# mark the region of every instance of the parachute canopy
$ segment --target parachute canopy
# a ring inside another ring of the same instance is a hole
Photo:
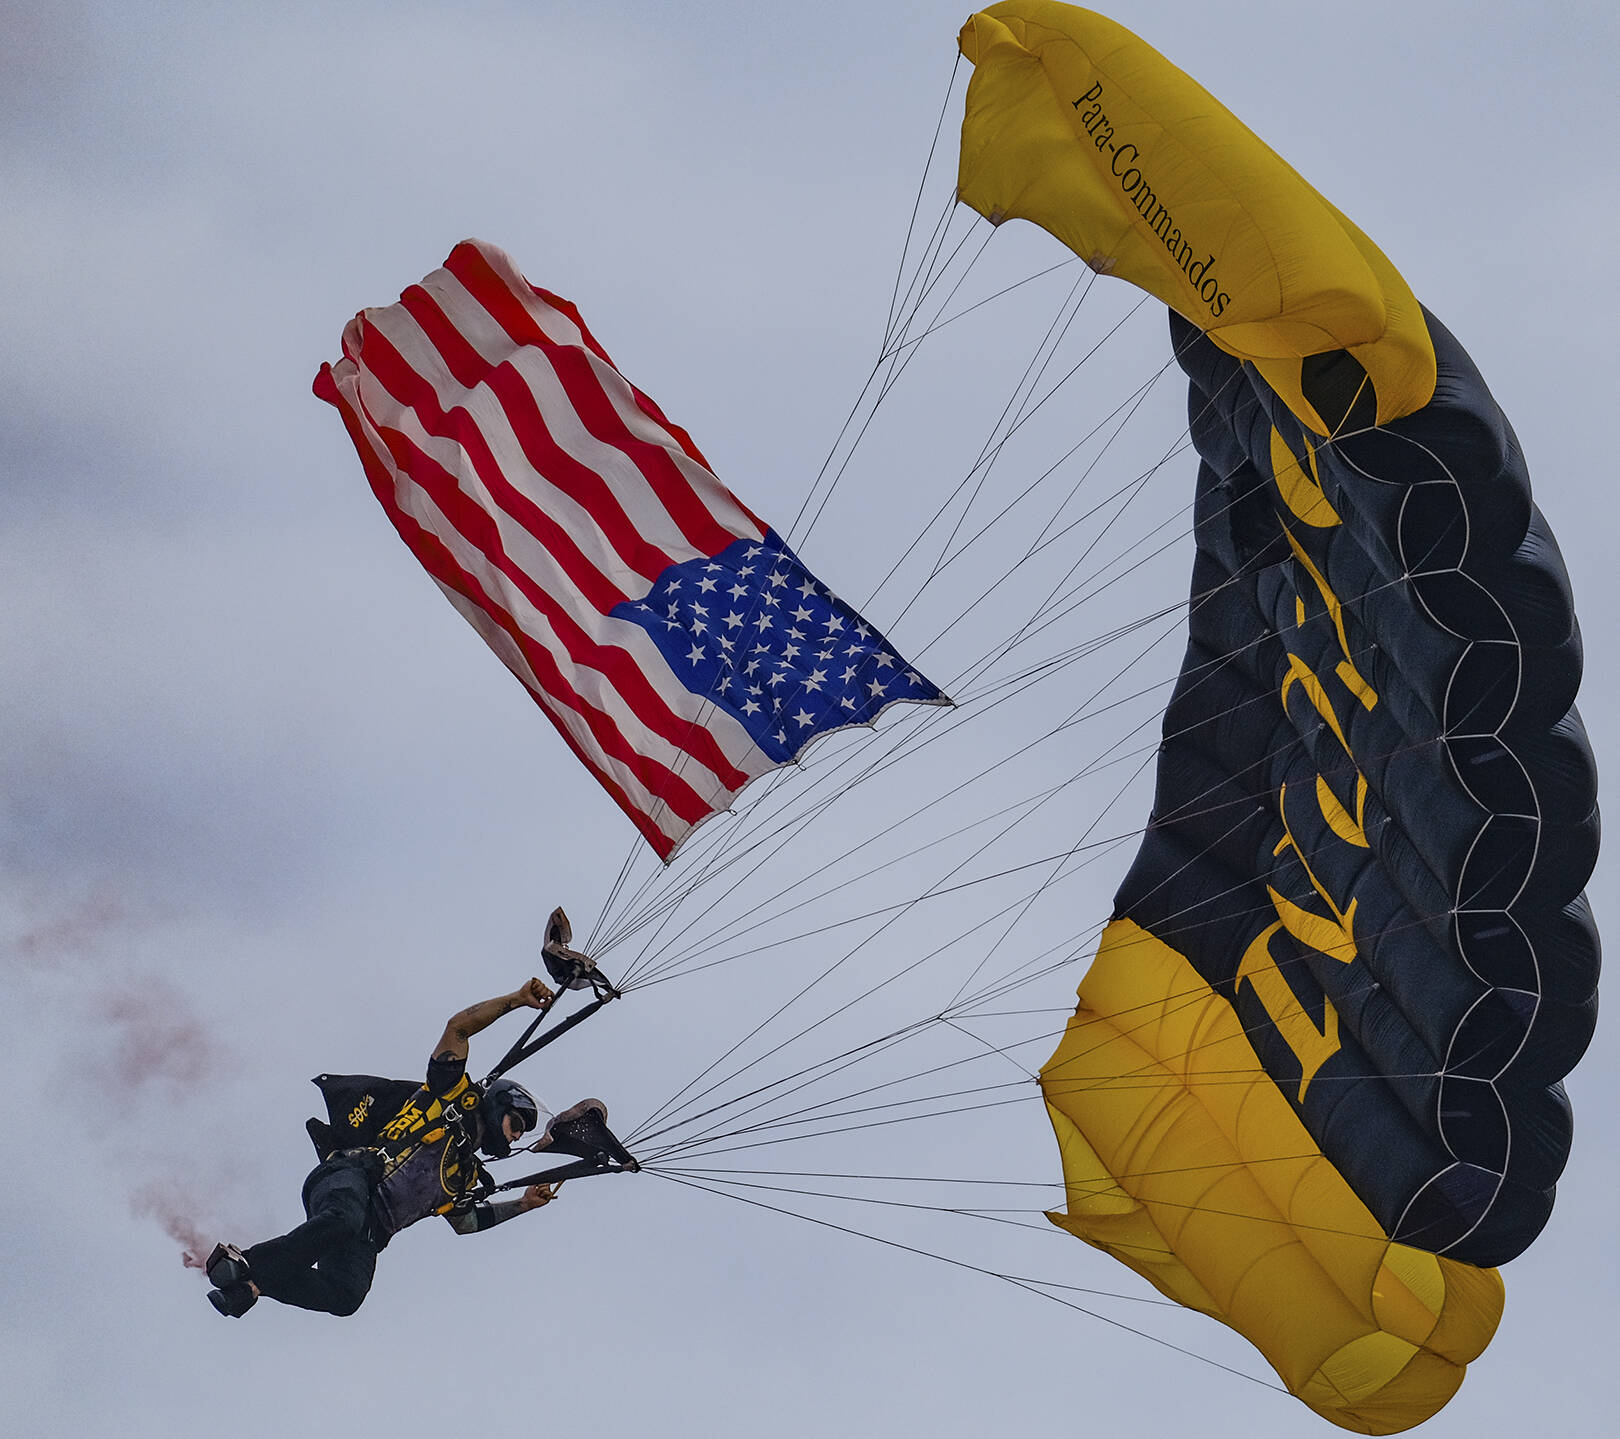
[[[1596,773],[1574,701],[1582,657],[1567,577],[1510,428],[1468,358],[1370,242],[1197,84],[1113,21],[1047,0],[1010,0],[969,19],[960,46],[972,63],[958,172],[960,198],[993,221],[1025,217],[1056,235],[1096,270],[1130,280],[1167,303],[1200,462],[1187,658],[1164,720],[1154,811],[1064,1038],[1041,1077],[1064,1163],[1068,1210],[1052,1220],[1252,1339],[1300,1398],[1345,1429],[1388,1434],[1424,1420],[1444,1404],[1496,1329],[1504,1294],[1494,1266],[1520,1253],[1546,1222],[1572,1130],[1561,1083],[1592,1034],[1599,943],[1582,891],[1597,855]]]

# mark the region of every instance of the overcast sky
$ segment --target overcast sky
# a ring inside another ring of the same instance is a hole
[[[750,1154],[761,1167],[1002,1178],[1029,1229],[862,1204],[813,1208],[819,1217],[977,1266],[1053,1279],[1092,1316],[982,1274],[648,1176],[582,1180],[545,1213],[471,1241],[424,1225],[385,1253],[369,1304],[348,1322],[262,1305],[240,1323],[218,1319],[163,1221],[248,1243],[295,1221],[317,1071],[415,1072],[451,1011],[522,983],[554,903],[591,932],[631,846],[631,829],[398,543],[311,378],[356,309],[388,303],[469,235],[507,248],[531,280],[576,301],[599,339],[756,511],[787,528],[870,369],[966,6],[917,3],[211,4],[0,0],[0,566],[0,1039],[11,1056],[13,1192],[0,1225],[0,1410],[27,1436],[374,1433],[557,1426],[588,1435],[1173,1432],[1265,1439],[1331,1431],[1282,1393],[1257,1353],[1204,1318],[1154,1304],[1132,1275],[1038,1221],[1057,1162],[1034,1089],[998,1110]],[[1609,4],[1367,3],[1352,7],[1127,0],[1111,11],[1209,87],[1379,243],[1476,360],[1517,431],[1574,581],[1588,648],[1582,707],[1601,766],[1615,750],[1620,678],[1611,446],[1616,22]],[[1509,1269],[1499,1335],[1427,1435],[1602,1434],[1617,1323],[1620,1051],[1603,1031],[1571,1079],[1576,1147],[1545,1235]],[[1069,281],[988,307],[895,397],[801,553],[851,601],[878,590],[914,519],[960,480]],[[776,1007],[796,973],[771,958],[645,988],[558,1047],[529,1078],[553,1108],[593,1092],[629,1131]],[[1035,954],[1103,921],[1132,845],[1106,851],[1008,949]],[[1073,401],[1088,430],[1165,359],[1162,317],[1148,313]],[[971,941],[863,1020],[828,1025],[826,1054],[924,1014],[976,967]],[[1020,835],[1023,855],[1142,824],[1141,783],[1106,813],[1122,775]],[[918,765],[805,840],[817,854],[847,849],[905,792],[949,788],[972,749]],[[870,610],[900,647],[952,682],[973,646],[887,587]],[[1181,649],[1173,633],[986,724],[1009,747],[1039,710],[1100,688],[1135,654],[1133,690],[1169,679]],[[877,935],[849,968],[870,981],[985,917],[979,891],[907,929]],[[1081,632],[1100,633],[1185,593],[1184,544],[1118,587]],[[1119,527],[1122,550],[1188,501],[1196,465],[1182,454]],[[1037,237],[999,233],[982,266],[1008,280],[1059,257]],[[1161,384],[1143,412],[1142,454],[1174,448],[1182,402]],[[1071,342],[1084,347],[1132,304],[1119,285],[1084,308]],[[1082,961],[1017,991],[1032,1011],[1069,1005]],[[969,574],[928,591],[961,609],[983,586]],[[1611,916],[1612,858],[1589,885],[1600,924]],[[1078,730],[1062,760],[1072,774],[1105,744]],[[491,1063],[518,1026],[510,1020],[473,1051]],[[1008,451],[1008,485],[1043,462]],[[1149,695],[1105,743],[1153,716]]]

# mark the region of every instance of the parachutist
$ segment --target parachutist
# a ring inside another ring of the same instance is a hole
[[[459,1234],[480,1232],[551,1202],[563,1177],[628,1169],[635,1163],[606,1128],[606,1110],[599,1100],[584,1100],[553,1118],[520,1083],[498,1076],[476,1085],[467,1075],[468,1040],[505,1014],[526,1007],[546,1016],[559,994],[536,977],[514,991],[463,1009],[450,1019],[427,1065],[423,1083],[361,1075],[323,1075],[316,1078],[327,1104],[329,1123],[312,1118],[306,1127],[321,1159],[302,1185],[305,1222],[283,1235],[243,1249],[221,1242],[208,1257],[209,1300],[221,1314],[240,1318],[262,1296],[305,1309],[345,1316],[355,1313],[370,1290],[378,1254],[397,1232],[431,1215],[442,1215]],[[533,1132],[540,1137],[527,1148],[582,1154],[583,1162],[502,1185],[495,1184],[479,1157],[506,1159],[520,1139]],[[493,1200],[495,1192],[522,1186],[517,1199]]]

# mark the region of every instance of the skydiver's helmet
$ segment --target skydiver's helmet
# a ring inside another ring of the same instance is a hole
[[[491,1083],[480,1101],[478,1112],[481,1122],[480,1149],[493,1158],[507,1158],[511,1152],[511,1145],[505,1134],[503,1120],[509,1115],[516,1117],[524,1134],[532,1132],[539,1127],[541,1110],[536,1100],[523,1086],[509,1079],[501,1078]]]

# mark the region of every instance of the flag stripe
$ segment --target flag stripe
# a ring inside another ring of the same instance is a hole
[[[396,467],[396,461],[364,412],[357,412],[322,371],[328,387],[317,392],[338,406],[353,438],[374,491],[400,534],[436,582],[474,605],[515,649],[523,668],[514,665],[504,647],[492,644],[587,766],[639,824],[641,817],[665,807],[687,828],[714,808],[716,794],[724,799],[773,762],[761,755],[753,773],[730,772],[725,777],[695,769],[691,775],[698,788],[671,768],[628,744],[618,718],[591,704],[567,682],[550,650],[507,609],[491,596],[488,587],[440,535],[412,510],[409,494],[425,495],[422,487]],[[594,750],[607,765],[590,760],[571,716],[584,723]],[[639,807],[625,798],[625,787],[639,791]],[[678,753],[671,758],[679,766],[691,756]],[[474,623],[489,642],[489,629]],[[570,713],[561,715],[553,704],[560,704]],[[468,608],[457,606],[471,620]]]
[[[525,333],[522,321],[508,312],[514,303],[530,316],[551,343],[581,344],[617,372],[618,367],[593,335],[576,306],[572,302],[528,283],[500,251],[490,255],[474,242],[464,242],[456,247],[443,268],[482,302],[492,317],[509,316],[506,333],[513,338]],[[712,473],[712,468],[686,431],[670,422],[655,402],[626,380],[638,406],[666,430],[693,461]],[[767,527],[734,496],[730,498],[747,514],[761,534]],[[564,316],[571,330],[558,331],[557,315]]]
[[[617,590],[592,596],[575,589],[572,580],[579,571],[588,579],[598,574],[556,523],[530,500],[516,493],[490,458],[477,467],[489,475],[488,492],[468,493],[473,478],[460,461],[463,449],[424,434],[420,421],[432,398],[425,395],[416,406],[398,405],[384,389],[385,406],[374,405],[364,371],[356,371],[357,400],[385,434],[397,467],[425,487],[444,516],[470,542],[477,545],[568,642],[573,662],[611,674],[643,721],[652,722],[661,713],[668,719],[651,727],[667,741],[693,751],[699,761],[729,780],[753,753],[754,743],[739,726],[715,724],[702,697],[679,688],[673,714],[642,676],[655,654],[641,629],[604,618],[623,597]],[[517,520],[501,525],[504,512],[498,502],[520,505],[537,528],[533,530]],[[617,659],[627,633],[634,636],[629,670]],[[585,643],[609,646],[601,655],[588,652],[570,637],[583,634]],[[373,361],[384,352],[374,340],[365,353]],[[579,625],[558,624],[559,616]],[[469,445],[479,436],[466,435]]]
[[[639,783],[620,785],[610,768],[604,768],[593,759],[594,747],[577,739],[571,726],[572,715],[554,708],[555,702],[531,687],[529,696],[553,724],[569,748],[608,793],[661,857],[667,857],[691,823],[678,815],[673,807],[647,792]],[[512,637],[477,604],[447,585],[436,580],[448,600],[512,671],[522,679],[522,656],[516,653]],[[729,796],[708,803],[709,810],[724,806]]]
[[[687,437],[684,446],[673,435],[658,409],[635,390],[600,349],[556,344],[533,309],[542,303],[531,287],[516,277],[524,292],[522,298],[499,276],[486,268],[483,275],[468,271],[475,283],[467,287],[472,298],[503,327],[512,344],[523,350],[542,350],[551,361],[584,428],[605,444],[621,449],[639,468],[661,504],[681,528],[696,553],[714,553],[737,537],[759,538],[766,527],[715,478]],[[458,306],[448,316],[458,326],[463,314]]]
[[[671,421],[653,399],[636,387],[626,378],[625,383],[639,408],[672,436],[686,455],[704,469],[713,473],[713,468],[685,429]],[[569,301],[537,287],[527,286],[528,291],[540,301],[543,306],[561,310],[578,328],[583,345],[617,372],[617,367],[594,337],[576,307]],[[732,501],[747,514],[762,534],[767,527],[764,521],[753,514],[739,497],[731,494]],[[526,282],[518,275],[517,284],[526,286]]]
[[[553,363],[565,353],[583,353],[573,335],[575,326],[542,309],[538,316],[517,308],[511,326],[528,339],[519,339],[493,315],[479,297],[470,293],[451,275],[441,270],[417,288],[426,292],[439,312],[434,317],[402,296],[402,304],[422,324],[430,342],[437,344],[442,332],[449,330],[451,339],[443,357],[456,386],[470,387],[504,364],[519,364],[547,400],[561,405],[562,412],[571,415],[583,449],[597,452],[593,458],[607,468],[625,472],[630,503],[639,503],[643,485],[652,490],[647,477],[622,446],[593,434],[576,408],[577,397],[557,375]],[[464,356],[469,347],[482,359],[484,368],[476,368]],[[652,441],[667,447],[670,436],[654,432]],[[458,352],[461,364],[452,363],[452,351]],[[500,296],[512,307],[511,295]]]
[[[430,379],[415,369],[377,329],[365,346],[363,374],[375,377],[377,385],[417,419],[425,435],[452,442],[496,505],[541,541],[580,592],[603,614],[625,598],[638,598],[669,562],[664,550],[639,539],[600,475],[554,444],[528,392],[524,392],[530,413],[512,417],[521,397],[514,396],[509,406],[504,397],[489,387],[452,411],[445,411]],[[563,525],[553,517],[560,502],[585,520],[584,525]],[[373,405],[370,387],[366,387],[368,406]]]
[[[696,553],[715,553],[740,536],[758,537],[759,532],[739,506],[719,503],[730,498],[709,472],[668,442],[668,434],[636,405],[627,385],[602,361],[580,348],[549,352],[559,380],[574,400],[574,409],[587,429],[602,440],[626,450]],[[710,507],[731,510],[730,523],[723,523]]]
[[[396,428],[443,471],[456,477],[474,502],[486,510],[515,554],[521,550],[524,564],[534,570],[545,588],[599,616],[610,613],[617,603],[642,591],[644,585],[615,564],[602,535],[584,518],[585,512],[568,497],[555,493],[543,494],[544,510],[529,496],[511,486],[499,471],[503,453],[479,444],[479,436],[467,435],[465,445],[447,436],[431,433],[422,422],[429,406],[389,405],[389,392],[374,373],[361,371],[358,378],[358,393],[368,412]],[[613,583],[601,572],[606,565],[615,568],[622,585]]]
[[[628,707],[619,722],[643,730],[676,751],[685,751],[726,787],[737,788],[749,777],[723,753],[711,728],[705,727],[706,711],[702,699],[683,689],[687,713],[676,713],[647,679],[646,666],[652,653],[634,658],[621,643],[599,640],[579,623],[589,611],[572,610],[511,555],[491,514],[461,487],[457,476],[447,471],[399,430],[380,423],[368,412],[364,417],[380,435],[395,470],[430,502],[442,523],[423,526],[456,551],[458,569],[471,576],[474,562],[463,546],[473,548],[486,565],[477,589],[508,616],[521,607],[525,618],[517,633],[531,639],[541,621],[556,641],[555,651],[546,646],[550,667],[579,670],[568,689],[599,674]],[[604,625],[642,637],[637,628],[604,618]],[[547,692],[563,695],[547,681]],[[525,647],[532,666],[535,656]]]
[[[536,481],[570,496],[585,508],[620,561],[601,565],[608,573],[624,565],[643,580],[639,587],[623,586],[631,598],[646,592],[651,578],[669,564],[710,551],[693,549],[646,482],[643,474],[621,449],[598,440],[576,417],[571,397],[546,355],[531,349],[491,372],[492,383],[469,390],[458,383],[444,365],[433,339],[413,316],[396,310],[372,312],[371,333],[384,333],[407,368],[427,382],[434,396],[431,416],[450,416],[465,410],[484,439],[502,439],[500,462],[525,489]],[[424,392],[413,389],[399,396],[409,403],[425,404]],[[453,430],[453,421],[435,418],[428,426],[443,433]],[[358,360],[370,365],[370,339]]]

